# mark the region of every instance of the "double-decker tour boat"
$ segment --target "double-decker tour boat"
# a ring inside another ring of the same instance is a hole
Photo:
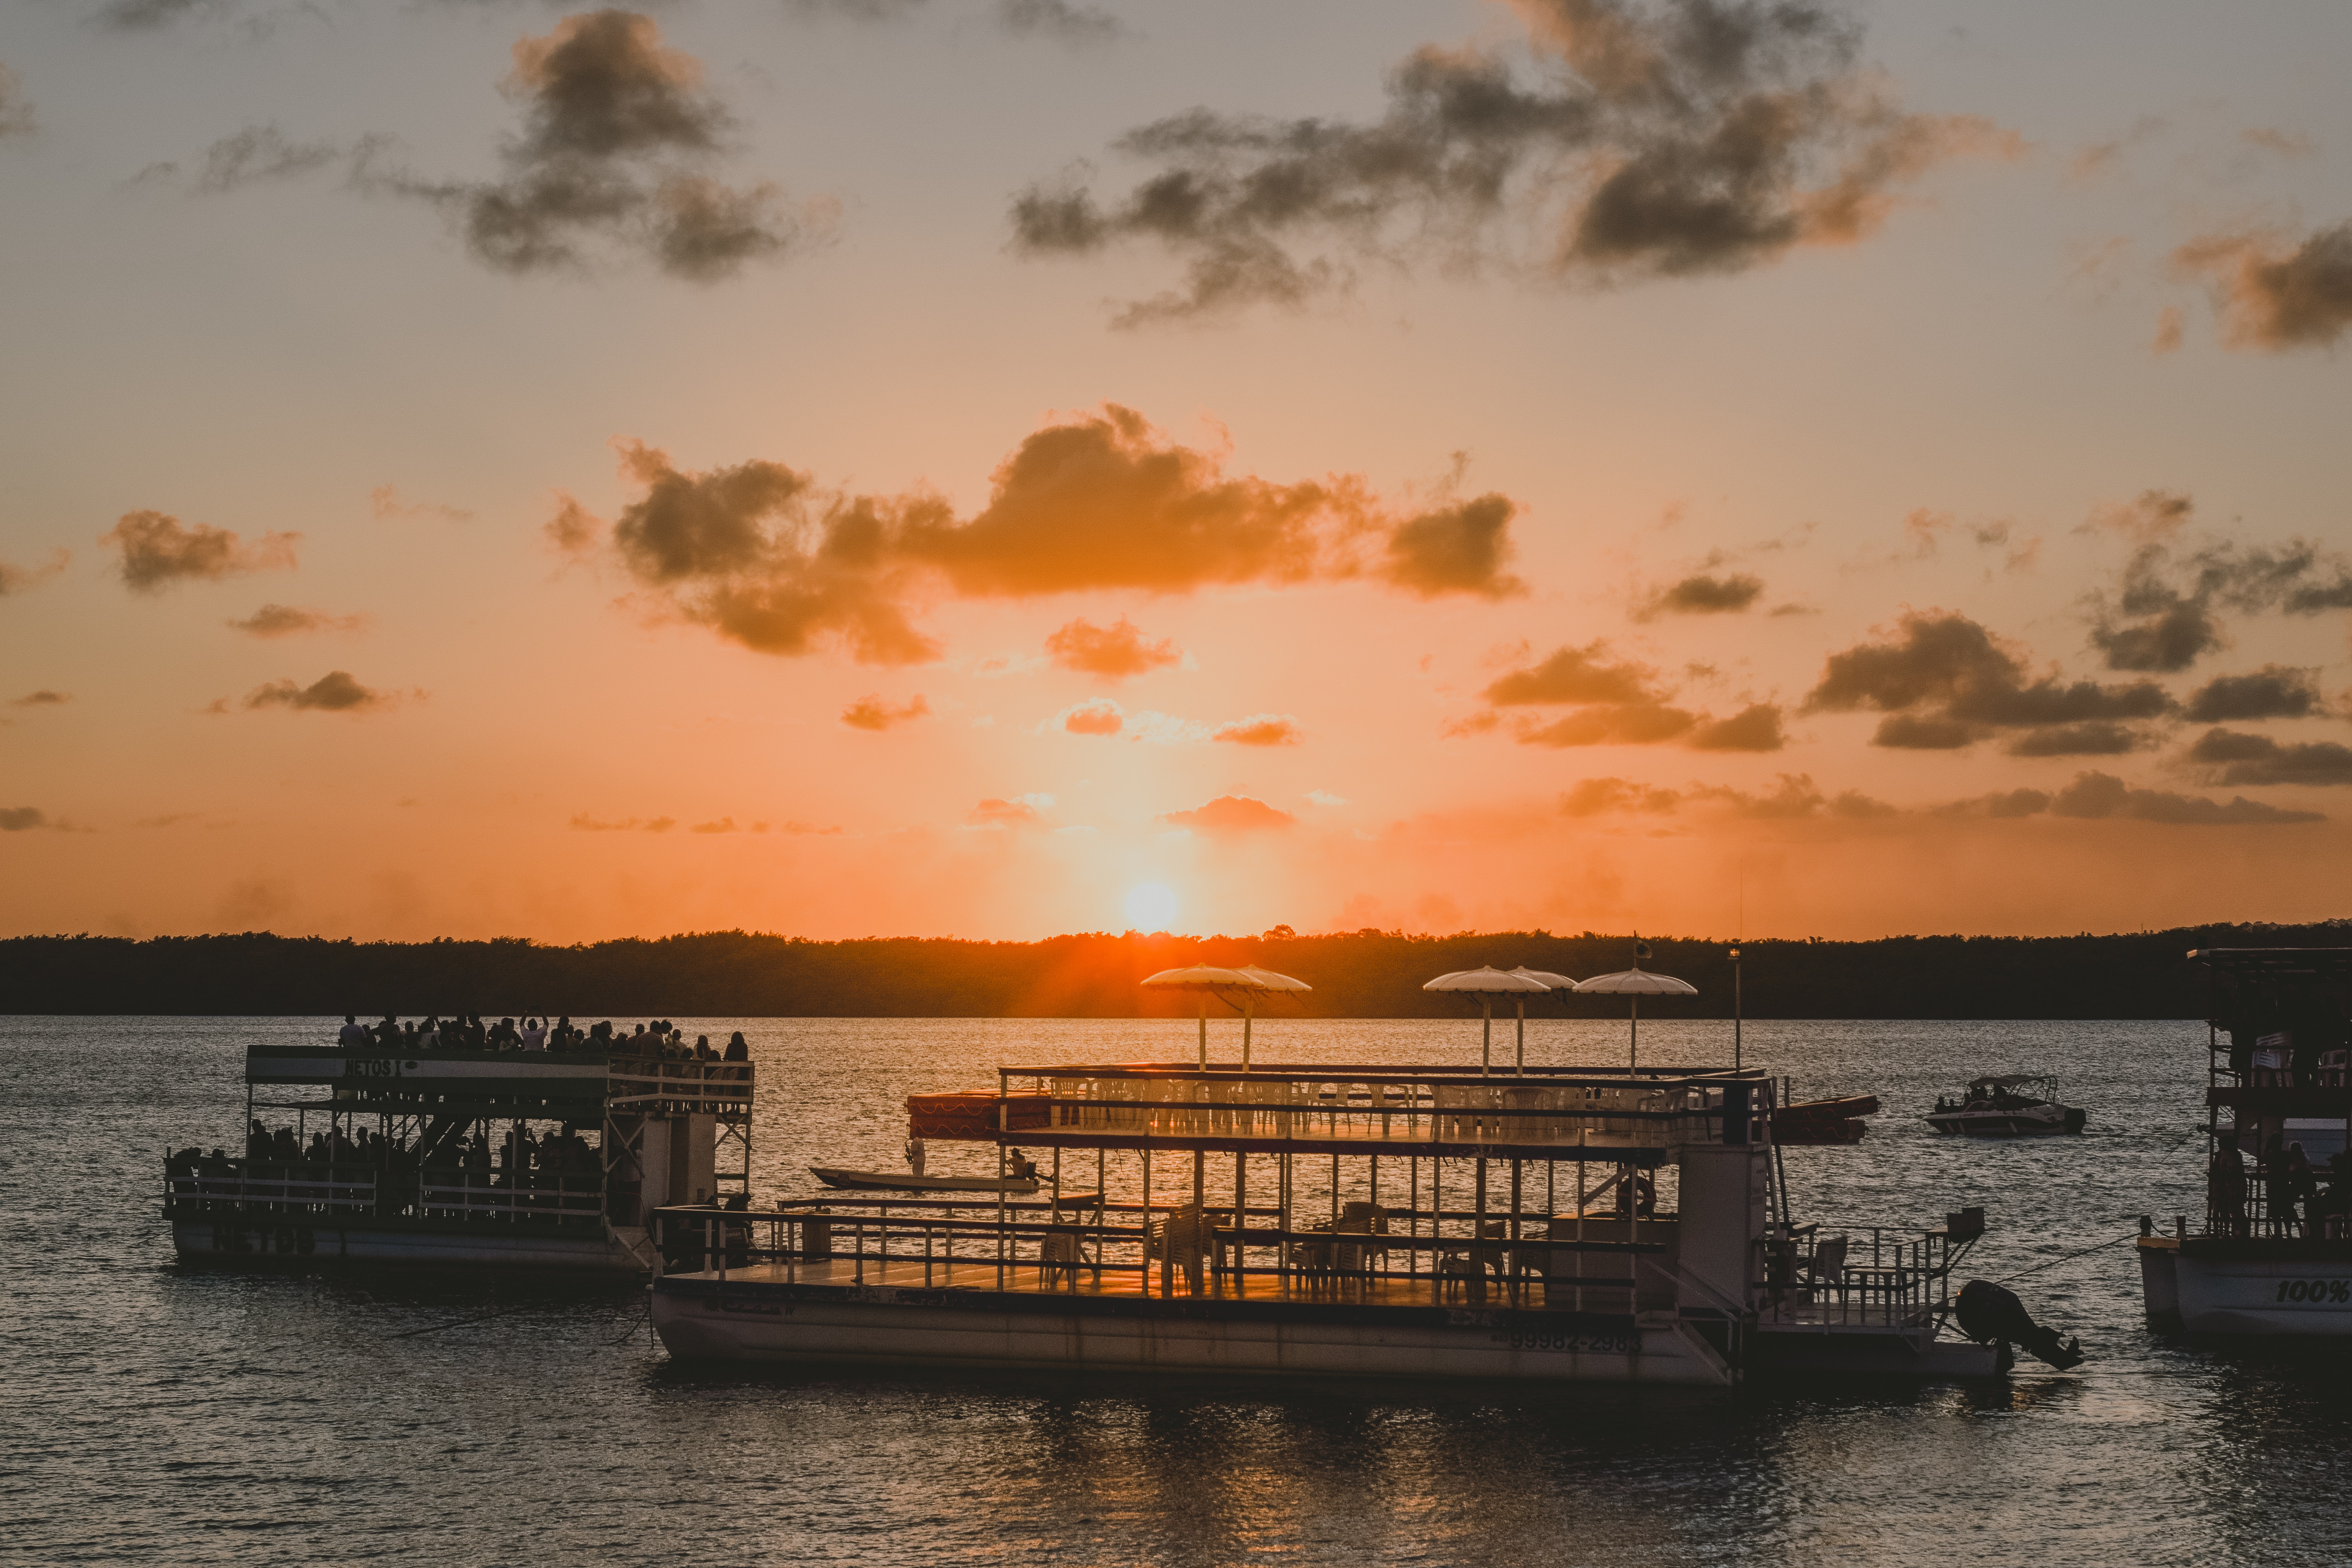
[[[254,1044],[246,1058],[247,1138],[242,1154],[187,1148],[166,1161],[165,1211],[182,1259],[242,1264],[349,1261],[519,1266],[645,1275],[657,1262],[646,1231],[647,1216],[668,1203],[747,1203],[752,1064],[660,1053],[652,1034],[539,1050]]]
[[[2206,1203],[2202,1216],[2174,1215],[2169,1236],[2144,1216],[2137,1244],[2147,1313],[2193,1332],[2242,1335],[2352,1336],[2352,1157],[2346,1152],[2352,1124],[2352,1087],[2347,1073],[2347,997],[2352,994],[2352,949],[2203,949],[2187,954],[2206,969],[2210,984]]]
[[[1760,1068],[1326,1066],[1210,1062],[1204,1045],[1195,1063],[1003,1066],[994,1090],[908,1100],[911,1136],[994,1143],[1000,1175],[1036,1166],[1034,1198],[822,1194],[746,1213],[671,1206],[658,1215],[666,1268],[653,1284],[652,1322],[681,1359],[803,1360],[1162,1372],[1727,1384],[1764,1367],[1989,1375],[2005,1349],[1943,1337],[1954,1263],[1984,1227],[1977,1215],[1922,1232],[1801,1225],[1792,1218],[1770,1131],[1775,1084]]]

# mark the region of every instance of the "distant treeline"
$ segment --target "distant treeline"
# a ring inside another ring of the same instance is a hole
[[[577,1018],[677,1016],[1144,1016],[1190,1012],[1191,999],[1141,991],[1136,983],[1158,970],[1198,963],[1261,965],[1307,981],[1312,992],[1271,1002],[1269,1015],[1327,1017],[1436,1017],[1475,1013],[1475,1002],[1421,990],[1423,981],[1453,969],[1525,966],[1582,977],[1632,966],[1632,937],[1532,931],[1420,937],[1374,931],[1302,937],[1280,928],[1256,938],[1076,934],[1027,943],[914,938],[820,942],[731,931],[555,947],[520,939],[372,943],[255,933],[142,940],[84,936],[0,939],[0,1013],[92,1015],[567,1015]],[[1852,942],[1758,940],[1742,943],[1745,1011],[1751,1017],[1885,1018],[2151,1018],[2203,1016],[2203,979],[2183,955],[2197,946],[2352,946],[2352,920],[2308,925],[2219,925],[2128,934],[2032,938],[1930,936]],[[1656,938],[1647,967],[1696,984],[1696,997],[1644,999],[1645,1015],[1727,1018],[1733,1006],[1732,965],[1725,942]],[[1618,998],[1550,995],[1530,1004],[1532,1016],[1621,1016]]]

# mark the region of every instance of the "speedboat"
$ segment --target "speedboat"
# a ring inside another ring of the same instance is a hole
[[[2055,1079],[2037,1075],[1994,1075],[1974,1079],[1958,1097],[1939,1097],[1936,1110],[1924,1119],[1940,1132],[1977,1137],[2008,1137],[2082,1132],[2086,1122],[2086,1110],[2057,1103]]]
[[[871,1190],[975,1192],[1003,1192],[1010,1194],[1034,1194],[1040,1187],[1035,1178],[929,1175],[884,1172],[866,1172],[812,1166],[809,1171],[824,1185],[837,1189]]]

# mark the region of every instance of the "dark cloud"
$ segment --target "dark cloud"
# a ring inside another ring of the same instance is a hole
[[[993,21],[1003,31],[1016,37],[1041,37],[1076,46],[1103,44],[1130,36],[1131,30],[1113,14],[1101,8],[1064,0],[994,0],[989,8]],[[931,7],[931,0],[787,0],[788,9],[804,16],[867,23],[900,21]]]
[[[570,826],[574,831],[603,832],[641,831],[657,834],[667,832],[677,826],[676,818],[665,816],[650,819],[630,818],[620,820],[601,819],[588,814],[577,814],[571,818]]]
[[[2009,144],[1986,121],[1906,114],[1861,65],[1858,28],[1826,6],[1800,0],[1518,0],[1528,32],[1525,49],[1423,47],[1391,70],[1386,114],[1371,123],[1224,114],[1200,108],[1140,127],[1115,143],[1118,153],[1151,169],[1124,197],[1098,198],[1083,171],[1021,192],[1012,210],[1017,245],[1028,253],[1091,252],[1128,238],[1166,247],[1186,263],[1182,288],[1126,308],[1123,323],[1192,316],[1255,303],[1294,305],[1350,281],[1358,258],[1402,264],[1433,254],[1459,268],[1495,259],[1592,282],[1737,271],[1770,261],[1797,245],[1852,243],[1875,230],[1907,184],[1954,154]]]
[[[1294,816],[1252,797],[1223,795],[1197,808],[1164,814],[1158,819],[1171,826],[1220,835],[1290,827],[1297,821]]]
[[[65,705],[72,700],[72,694],[48,689],[39,689],[12,700],[9,705],[17,708],[26,708]]]
[[[494,268],[518,273],[583,268],[607,247],[638,250],[674,276],[707,282],[727,277],[751,261],[780,257],[811,236],[806,221],[786,210],[775,187],[764,183],[735,189],[707,173],[725,149],[735,122],[725,104],[702,88],[702,66],[694,57],[665,46],[652,17],[610,8],[564,17],[546,37],[518,41],[505,89],[523,106],[524,130],[503,149],[504,177],[481,184],[401,183],[407,193],[429,196],[454,214],[475,257]]]
[[[0,832],[15,832],[38,829],[51,826],[50,820],[42,810],[30,806],[0,807]]]
[[[1495,706],[1575,703],[1651,704],[1663,700],[1654,668],[1630,661],[1612,661],[1607,658],[1607,642],[1598,640],[1580,647],[1564,646],[1533,668],[1514,671],[1491,683],[1482,695]]]
[[[1762,595],[1765,585],[1760,578],[1746,574],[1713,574],[1697,573],[1653,594],[1635,609],[1635,619],[1647,620],[1668,615],[1706,615],[1740,613],[1751,607]]]
[[[925,698],[919,693],[904,705],[893,707],[877,694],[861,698],[845,708],[840,715],[840,722],[848,727],[876,733],[929,715],[931,711]]]
[[[70,552],[60,549],[54,552],[49,560],[38,567],[26,568],[0,562],[0,597],[21,594],[59,574],[70,560]]]
[[[2223,322],[2225,342],[2233,347],[2278,352],[2305,347],[2333,347],[2352,325],[2352,221],[2295,238],[2263,233],[2215,235],[2196,239],[2174,252],[2175,267],[2210,283]]]
[[[831,219],[826,203],[791,211],[773,184],[726,184],[712,174],[730,151],[735,121],[723,101],[704,89],[702,67],[694,57],[666,46],[652,17],[606,8],[563,17],[547,36],[519,40],[503,89],[522,109],[522,129],[500,149],[501,176],[487,182],[428,178],[396,165],[391,139],[373,134],[347,143],[298,141],[271,124],[253,125],[211,145],[192,174],[167,162],[142,172],[142,181],[187,179],[199,193],[218,194],[339,166],[352,191],[428,202],[448,216],[477,260],[506,272],[585,271],[617,253],[641,256],[673,276],[709,283],[818,241]]]
[[[1052,663],[1060,668],[1117,681],[1180,662],[1184,655],[1171,638],[1152,642],[1123,615],[1111,627],[1098,627],[1081,616],[1067,622],[1047,637],[1044,647]]]
[[[1576,704],[1576,710],[1547,722],[1524,717],[1512,723],[1513,736],[1522,743],[1565,748],[1601,744],[1653,744],[1675,742],[1702,750],[1764,752],[1780,751],[1786,743],[1780,710],[1773,704],[1753,704],[1723,721],[1673,705],[1654,667],[1610,658],[1605,640],[1581,647],[1563,647],[1534,667],[1507,673],[1486,688],[1485,700],[1498,708]],[[1499,727],[1500,716],[1487,715],[1449,727],[1451,734],[1475,733]]]
[[[36,119],[32,104],[25,98],[20,80],[5,63],[0,63],[0,139],[15,136],[31,136],[36,129]]]
[[[2195,723],[2315,716],[2325,709],[2313,670],[2271,664],[2249,674],[2215,677],[2190,696],[2183,716]]]
[[[2204,733],[2187,752],[2187,761],[2211,770],[2210,782],[2223,785],[2352,785],[2352,749],[2332,742],[2282,743],[2265,736],[2216,728]]]
[[[1562,815],[1578,817],[1609,815],[1673,815],[1685,806],[1713,807],[1740,817],[1763,820],[1792,820],[1828,816],[1860,820],[1898,816],[1898,808],[1851,789],[1831,797],[1807,773],[1782,773],[1773,792],[1759,794],[1722,785],[1694,784],[1684,790],[1642,784],[1618,777],[1584,780],[1561,796]]]
[[[2225,804],[2203,797],[2133,788],[2113,775],[2086,771],[2053,798],[2049,808],[2055,816],[2091,819],[2123,818],[2177,826],[2233,826],[2306,823],[2326,820],[2321,814],[2280,809],[2238,795]]]
[[[1268,747],[1298,744],[1303,739],[1303,733],[1297,721],[1289,715],[1259,713],[1217,726],[1210,733],[1210,741],[1255,747]]]
[[[243,700],[243,707],[252,710],[276,706],[299,711],[365,712],[392,706],[401,700],[397,693],[365,688],[345,671],[331,671],[307,687],[289,679],[268,683],[252,690]]]
[[[1874,743],[1913,749],[1945,749],[2004,730],[2048,730],[2046,743],[2062,749],[2037,754],[2066,754],[2063,747],[2108,734],[2091,727],[2168,716],[2176,707],[2170,695],[2152,681],[2109,685],[2088,681],[2067,682],[2052,674],[2032,679],[2023,659],[1969,617],[1953,612],[1914,613],[1904,615],[1895,635],[1829,656],[1821,680],[1804,704],[1808,711],[1880,711],[1906,721],[1883,721]]]
[[[258,638],[274,638],[320,632],[352,632],[363,629],[371,619],[363,614],[338,616],[312,608],[265,604],[247,618],[226,622],[230,628]]]
[[[692,825],[688,829],[689,833],[698,835],[719,835],[730,834],[740,831],[731,816],[709,821]]]
[[[2092,641],[2105,654],[2108,668],[2133,671],[2177,672],[2228,642],[2216,608],[2248,614],[2278,613],[2301,616],[2352,607],[2352,563],[2313,542],[2295,537],[2275,544],[2216,541],[2179,552],[2163,533],[2147,530],[2123,571],[2115,599],[2094,594]]]
[[[1504,570],[1515,552],[1507,527],[1519,508],[1506,497],[1490,493],[1475,500],[1421,514],[1399,523],[1388,536],[1381,576],[1391,584],[1428,599],[1456,592],[1499,599],[1526,592],[1526,584]]]
[[[1780,708],[1773,704],[1752,704],[1733,716],[1720,721],[1702,721],[1691,734],[1686,743],[1696,750],[1768,752],[1780,751],[1786,743]]]
[[[2091,721],[2032,729],[2017,735],[2003,748],[2009,754],[2021,757],[2042,757],[2116,755],[2144,749],[2155,743],[2155,736],[2110,721]]]
[[[877,498],[821,490],[805,473],[760,459],[697,475],[678,470],[660,450],[622,442],[622,472],[646,490],[609,530],[610,542],[631,574],[683,617],[761,651],[798,655],[833,640],[866,663],[906,664],[939,658],[940,645],[914,629],[908,606],[931,583],[966,597],[1029,597],[1092,590],[1180,594],[1244,583],[1279,585],[1381,577],[1423,595],[1454,590],[1489,596],[1510,589],[1512,580],[1472,570],[1457,558],[1450,580],[1402,581],[1393,563],[1419,548],[1393,542],[1427,518],[1391,519],[1353,476],[1289,484],[1225,475],[1213,457],[1171,442],[1132,410],[1114,406],[1034,432],[996,469],[989,503],[966,521],[931,492]],[[559,550],[590,553],[609,531],[567,496],[545,531]],[[1391,569],[1367,567],[1366,546],[1380,542]],[[1498,570],[1508,541],[1491,542],[1486,564]]]
[[[450,521],[469,521],[475,516],[471,510],[440,502],[426,501],[410,502],[401,500],[396,485],[387,484],[373,488],[370,492],[371,511],[377,521],[432,518]]]
[[[119,570],[125,584],[135,591],[153,594],[182,581],[216,581],[234,575],[270,569],[292,569],[296,564],[295,547],[302,535],[291,532],[267,532],[248,546],[236,532],[203,524],[186,525],[175,518],[152,510],[127,513],[100,540],[119,552]]]

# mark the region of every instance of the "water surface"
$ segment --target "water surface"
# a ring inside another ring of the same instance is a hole
[[[2092,1359],[2071,1374],[2033,1369],[1990,1386],[1787,1384],[1721,1391],[1344,1389],[1035,1375],[751,1374],[675,1367],[646,1334],[640,1291],[411,1272],[253,1276],[175,1266],[160,1216],[160,1162],[168,1147],[236,1142],[247,1044],[327,1038],[326,1020],[0,1018],[0,1211],[7,1229],[7,1336],[0,1342],[0,1560],[268,1563],[376,1561],[454,1563],[1818,1564],[2308,1564],[2352,1562],[2352,1511],[2342,1501],[2352,1436],[2352,1356],[2190,1345],[2147,1329],[2129,1246],[2108,1246],[2016,1281],[2031,1310],[2081,1337]],[[1874,1091],[1887,1106],[1863,1146],[1787,1153],[1799,1218],[1918,1226],[1961,1205],[1983,1204],[1994,1226],[1968,1271],[1998,1279],[2097,1245],[2197,1202],[2201,1025],[1775,1023],[1747,1026],[1748,1059],[1790,1077],[1800,1097]],[[681,1019],[689,1032],[746,1030],[761,1067],[754,1190],[803,1191],[807,1163],[896,1166],[908,1092],[992,1086],[997,1062],[1167,1059],[1190,1054],[1190,1026],[1152,1021]],[[1940,1139],[1916,1120],[1940,1092],[1981,1071],[2052,1071],[2092,1114],[2084,1137],[1990,1146]],[[1369,1063],[1475,1061],[1476,1024],[1276,1020],[1260,1030],[1259,1060]],[[1531,1061],[1622,1060],[1622,1025],[1552,1020],[1529,1024]],[[1723,1024],[1645,1024],[1644,1061],[1723,1059]],[[982,1150],[934,1146],[935,1169],[981,1167]]]

